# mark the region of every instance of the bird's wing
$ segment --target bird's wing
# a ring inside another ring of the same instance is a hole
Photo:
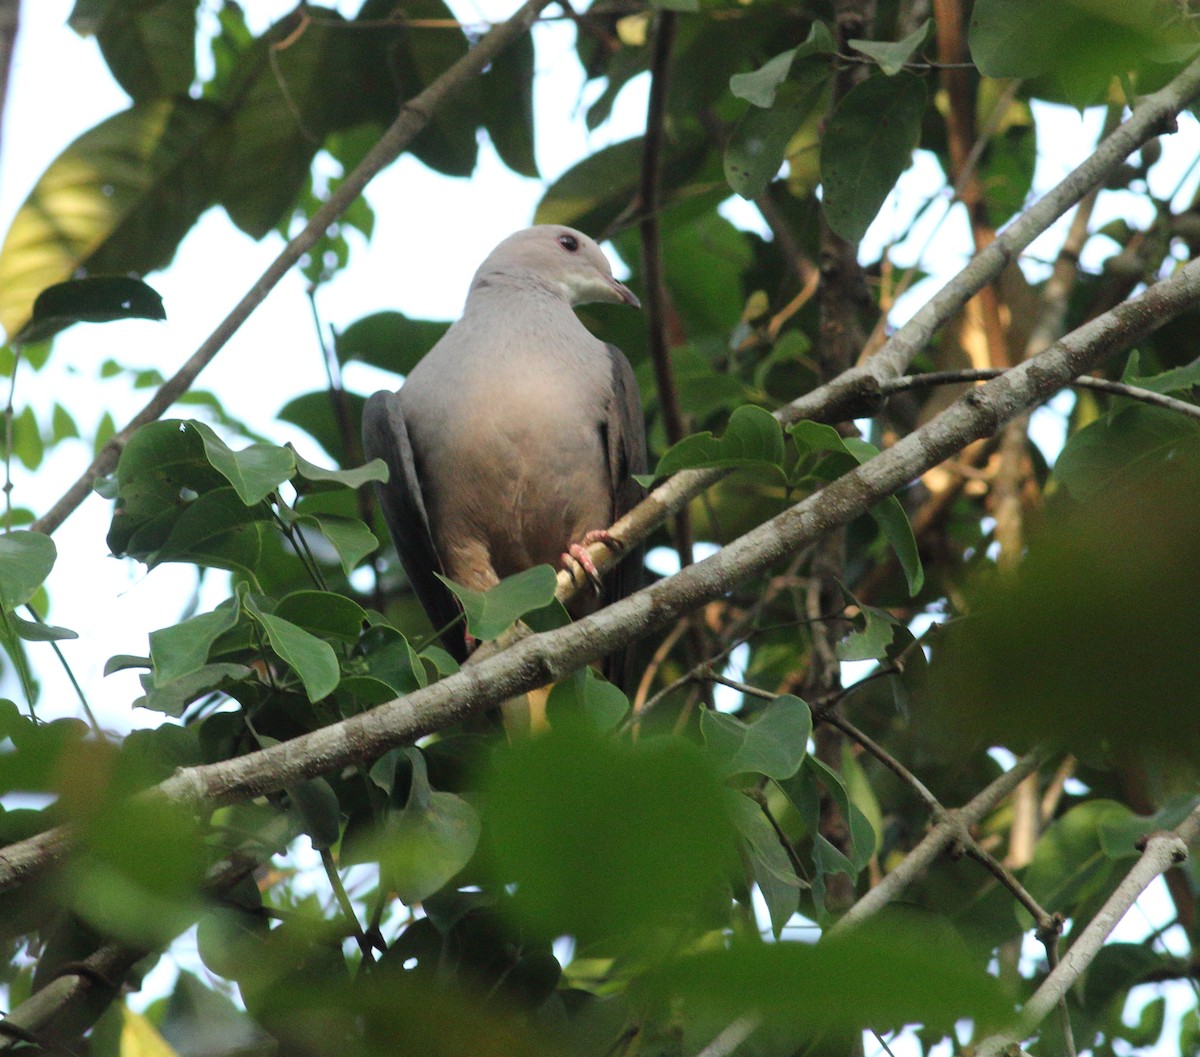
[[[363,439],[366,458],[382,458],[389,467],[390,480],[375,486],[388,527],[409,580],[435,630],[443,627],[460,616],[461,610],[456,599],[433,573],[445,571],[434,546],[424,499],[398,393],[380,391],[368,399],[363,412]],[[442,645],[461,663],[467,656],[465,636],[460,626],[442,636]]]
[[[605,428],[608,463],[613,499],[614,520],[625,514],[645,497],[646,489],[631,476],[648,472],[644,418],[637,382],[628,359],[616,346],[609,344],[613,381]],[[605,579],[604,604],[611,604],[638,589],[643,581],[645,546],[640,543],[628,550]],[[629,692],[631,651],[627,648],[610,656],[605,663],[605,675],[611,682]]]

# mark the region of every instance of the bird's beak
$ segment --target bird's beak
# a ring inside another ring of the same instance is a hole
[[[609,277],[608,280],[615,295],[614,301],[639,309],[641,308],[641,304],[638,298],[630,289],[620,282],[613,278]]]

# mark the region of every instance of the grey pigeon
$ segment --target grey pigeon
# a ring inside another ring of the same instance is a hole
[[[378,488],[385,517],[409,580],[435,629],[442,629],[460,615],[457,600],[433,573],[480,591],[536,564],[578,561],[593,578],[596,574],[583,549],[645,494],[631,476],[646,471],[644,423],[636,379],[622,351],[595,338],[576,317],[573,306],[592,301],[641,306],[632,291],[613,278],[608,260],[593,239],[571,228],[545,224],[517,232],[500,243],[479,267],[470,287],[463,315],[411,372],[398,392],[377,392],[367,401],[363,421],[365,455],[385,459],[391,480]],[[627,556],[607,578],[601,599],[583,592],[570,606],[576,616],[626,595],[637,586],[642,564],[640,551]],[[443,644],[461,663],[470,649],[461,623],[443,636]],[[622,660],[610,662],[605,673],[619,683],[625,681]]]

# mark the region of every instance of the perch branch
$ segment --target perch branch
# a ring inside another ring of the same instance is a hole
[[[1137,297],[1086,323],[1047,350],[968,393],[920,429],[792,507],[740,537],[710,557],[572,624],[521,639],[502,652],[418,691],[278,745],[213,764],[182,768],[154,791],[177,802],[212,806],[245,800],[353,763],[369,760],[511,697],[554,681],[701,606],[724,595],[733,585],[760,575],[839,525],[846,524],[973,440],[995,434],[1003,423],[1057,391],[1070,379],[1173,318],[1200,299],[1200,261],[1193,261]],[[0,849],[0,890],[11,889],[66,853],[75,839],[69,826],[60,826]]]

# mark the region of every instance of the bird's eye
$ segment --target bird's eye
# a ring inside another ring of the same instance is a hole
[[[569,252],[574,253],[579,249],[579,241],[575,236],[568,234],[559,235],[558,241],[561,246]]]

